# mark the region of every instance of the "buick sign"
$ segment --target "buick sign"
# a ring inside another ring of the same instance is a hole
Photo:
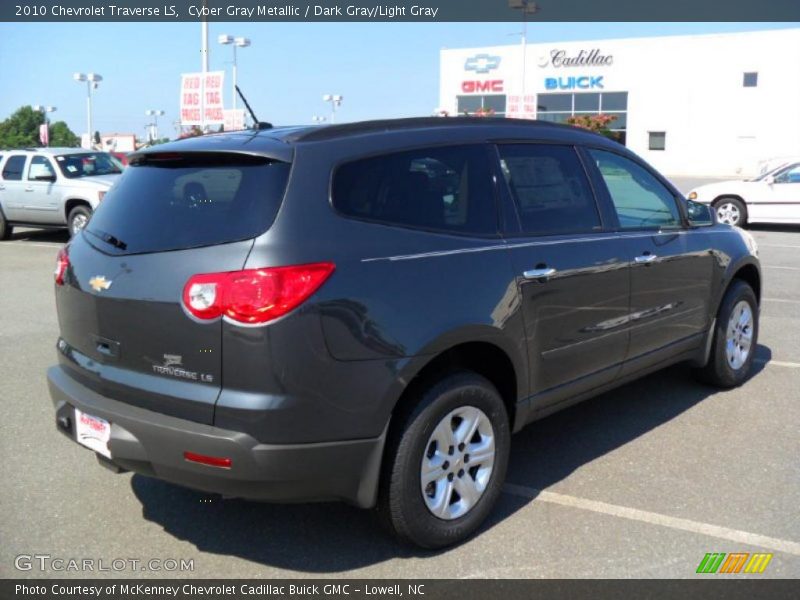
[[[558,89],[562,90],[583,89],[603,89],[603,76],[568,76],[570,77],[545,78],[545,90],[554,90]]]

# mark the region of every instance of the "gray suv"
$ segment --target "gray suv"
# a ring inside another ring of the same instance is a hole
[[[121,164],[108,153],[70,148],[44,148],[21,150],[0,150],[0,240],[9,239],[15,226],[50,228],[68,228],[71,237],[82,229],[107,192],[122,172]]]
[[[281,128],[199,137],[139,151],[84,230],[60,252],[54,277],[60,331],[56,364],[47,371],[57,428],[114,471],[128,470],[207,492],[268,501],[342,500],[364,508],[375,507],[398,537],[429,548],[460,542],[478,528],[501,493],[513,433],[548,414],[666,366],[687,360],[705,383],[736,387],[748,377],[757,345],[761,272],[754,240],[743,230],[714,222],[708,206],[686,201],[673,186],[634,154],[604,137],[566,126],[509,119],[451,118],[368,122],[315,128]]]

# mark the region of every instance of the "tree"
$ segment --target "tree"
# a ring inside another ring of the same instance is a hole
[[[39,139],[39,127],[44,121],[44,115],[28,106],[23,106],[4,121],[0,122],[0,148],[13,148],[36,147],[41,145]],[[50,146],[58,146],[75,147],[80,145],[80,140],[62,120],[50,125]]]
[[[612,133],[609,129],[609,125],[618,119],[616,115],[600,114],[594,114],[590,115],[579,115],[570,117],[566,120],[568,124],[589,130],[609,137],[613,137]]]
[[[178,139],[183,139],[191,137],[196,137],[204,135],[203,131],[200,127],[195,125],[190,128],[189,131],[186,131],[181,134]]]
[[[42,113],[35,111],[29,106],[24,106],[20,108],[4,121],[0,123],[0,148],[19,148],[39,146],[39,127],[44,121],[44,117]]]
[[[50,146],[59,147],[76,147],[80,146],[80,140],[77,135],[72,132],[64,121],[59,121],[50,125]]]

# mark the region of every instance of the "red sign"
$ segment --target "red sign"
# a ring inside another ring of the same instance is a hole
[[[461,88],[463,93],[501,92],[503,92],[504,87],[503,84],[503,80],[488,80],[484,81],[470,80],[462,81]]]
[[[224,122],[222,89],[224,78],[224,71],[206,72],[204,81],[202,73],[182,74],[180,105],[181,124],[186,125],[203,125],[220,124]]]

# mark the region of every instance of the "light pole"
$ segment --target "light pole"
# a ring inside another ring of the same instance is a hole
[[[521,45],[522,49],[522,76],[521,85],[522,89],[521,100],[522,113],[525,114],[526,88],[526,69],[527,47],[527,17],[536,13],[539,9],[538,5],[532,0],[508,0],[508,4],[510,8],[520,10],[522,14],[523,26]]]
[[[335,123],[335,117],[337,108],[341,106],[343,100],[343,96],[339,95],[326,94],[321,98],[326,102],[331,102],[331,124]]]
[[[232,107],[235,112],[237,105],[237,95],[236,91],[237,79],[237,48],[244,48],[250,46],[251,42],[247,37],[236,37],[224,34],[218,36],[218,42],[223,45],[232,45],[233,51],[232,84]]]
[[[77,72],[73,74],[73,79],[79,83],[86,82],[87,86],[87,122],[90,150],[94,145],[92,123],[92,100],[93,90],[98,88],[99,83],[103,80],[102,76],[91,72],[87,74]]]
[[[327,121],[327,117],[323,116],[313,115],[312,120],[315,124],[320,125]]]
[[[32,105],[31,107],[33,111],[41,113],[44,115],[44,126],[49,128],[49,124],[48,113],[55,112],[58,108],[53,106],[37,105]],[[44,146],[49,146],[49,131],[45,133],[47,133],[46,137],[42,137],[42,133],[40,130],[40,139]]]
[[[158,125],[157,120],[159,116],[163,116],[166,112],[162,110],[149,109],[144,112],[148,116],[153,116],[153,123],[148,124],[150,131],[149,133],[151,142],[158,139]]]

